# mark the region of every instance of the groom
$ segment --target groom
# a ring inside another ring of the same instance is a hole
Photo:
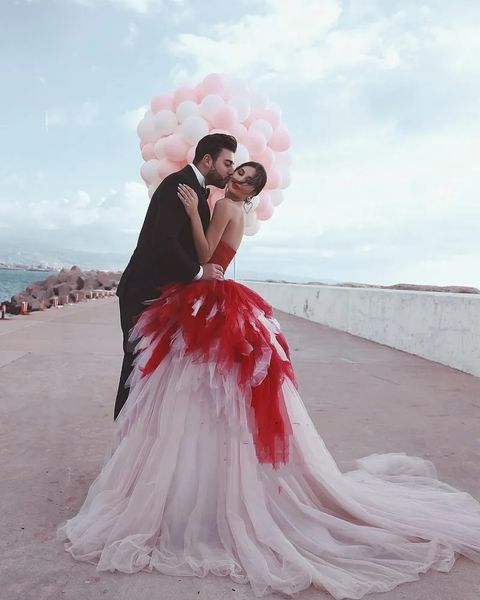
[[[158,287],[173,282],[203,279],[223,279],[223,270],[219,265],[211,264],[199,265],[193,239],[190,221],[177,194],[178,184],[184,183],[196,190],[199,200],[198,209],[205,232],[210,220],[206,184],[224,188],[234,170],[234,156],[238,144],[234,137],[218,133],[205,136],[198,143],[193,161],[181,170],[166,177],[153,194],[134,252],[121,278],[116,293],[119,299],[124,355],[113,418],[116,419],[127,398],[129,389],[124,386],[132,370],[135,344],[128,342],[129,332],[133,324],[132,318],[145,308],[144,302],[159,296]]]

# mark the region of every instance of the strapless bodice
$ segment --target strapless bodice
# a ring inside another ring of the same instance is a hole
[[[221,239],[211,257],[211,259],[207,262],[217,264],[223,267],[224,271],[226,270],[233,259],[235,257],[236,251],[230,246]]]

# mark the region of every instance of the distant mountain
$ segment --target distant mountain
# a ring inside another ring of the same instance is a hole
[[[86,270],[93,270],[116,271],[124,269],[129,259],[129,254],[91,252],[80,250],[61,249],[44,246],[37,247],[34,251],[0,243],[0,268],[20,268],[36,270],[58,270],[62,268],[77,265]]]
[[[4,244],[0,243],[0,268],[9,269],[41,270],[56,271],[64,267],[70,268],[71,266],[76,265],[85,270],[119,271],[124,269],[130,257],[130,253],[102,253],[52,247],[40,244],[33,250],[20,248],[11,244]],[[314,281],[327,284],[334,284],[339,282],[327,278],[295,275],[291,273],[282,273],[270,271],[256,271],[252,269],[244,269],[237,265],[235,274],[236,280],[276,281],[285,281],[295,283],[308,283]],[[234,278],[234,268],[232,264],[227,272],[227,277]]]

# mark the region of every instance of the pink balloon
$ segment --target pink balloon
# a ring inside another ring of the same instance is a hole
[[[229,128],[230,130],[230,134],[234,136],[237,139],[237,143],[238,142],[243,144],[243,140],[244,140],[248,133],[248,131],[246,127],[242,124],[240,122],[236,122]]]
[[[181,103],[187,100],[197,102],[198,96],[195,88],[191,86],[187,85],[182,85],[177,88],[174,92],[173,97],[173,101],[175,108]]]
[[[173,111],[174,107],[173,98],[171,94],[162,94],[153,98],[151,105],[151,111],[155,114],[161,110],[169,110]]]
[[[267,190],[272,190],[276,189],[280,186],[282,179],[280,171],[274,166],[267,172],[267,182],[265,188]]]
[[[197,102],[200,103],[201,101],[207,94],[204,87],[202,83],[200,83],[195,86],[195,90],[197,99]]]
[[[252,111],[249,115],[243,122],[243,123],[247,129],[251,125],[253,121],[259,118],[261,118],[260,115],[261,113],[258,111]]]
[[[289,149],[291,142],[290,135],[286,128],[282,127],[278,127],[274,132],[268,143],[269,147],[276,152],[283,152]]]
[[[165,142],[166,144],[167,137],[162,137],[154,143],[154,152],[157,158],[160,159],[165,158]]]
[[[183,138],[176,134],[174,134],[167,137],[164,143],[163,149],[165,154],[166,158],[174,162],[178,162],[185,161],[189,145]]]
[[[249,131],[244,139],[243,144],[247,149],[251,155],[260,155],[265,151],[266,147],[266,141],[264,137],[260,132],[254,131]]]
[[[274,207],[269,194],[264,192],[260,193],[260,202],[255,212],[258,219],[262,221],[268,220],[273,215],[274,211]]]
[[[202,83],[206,94],[217,94],[223,96],[225,95],[225,87],[224,78],[218,74],[212,73],[205,77]]]
[[[262,154],[253,156],[252,159],[262,164],[268,173],[273,166],[275,161],[275,153],[267,146]]]
[[[147,143],[143,145],[141,153],[144,160],[146,161],[157,158],[154,149],[154,144],[152,143]]]
[[[181,163],[172,161],[167,158],[165,158],[159,161],[158,172],[161,178],[163,179],[172,173],[178,171],[181,167]]]
[[[211,122],[214,127],[227,130],[232,127],[237,119],[236,111],[230,106],[225,104],[214,111],[212,115]]]
[[[276,111],[272,109],[267,108],[256,113],[258,116],[255,118],[263,119],[269,122],[272,126],[274,130],[278,128],[280,124],[281,120],[280,114]]]

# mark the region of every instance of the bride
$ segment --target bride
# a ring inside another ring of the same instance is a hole
[[[139,341],[128,398],[115,423],[115,437],[109,457],[92,485],[80,511],[57,530],[72,558],[96,564],[96,569],[132,573],[143,570],[181,576],[229,575],[235,582],[250,583],[256,597],[274,591],[292,595],[312,585],[326,589],[335,599],[358,599],[368,593],[388,591],[430,569],[449,572],[458,553],[480,561],[480,504],[470,495],[437,480],[432,462],[402,454],[376,454],[360,459],[356,471],[341,473],[315,428],[298,393],[287,344],[269,306],[259,295],[232,280],[171,284],[139,315],[130,337]],[[217,203],[205,238],[198,215],[196,192],[183,185],[177,192],[190,218],[200,262],[214,262],[227,268],[242,240],[245,215],[252,197],[260,192],[267,181],[264,168],[250,161],[235,169],[224,198]]]

